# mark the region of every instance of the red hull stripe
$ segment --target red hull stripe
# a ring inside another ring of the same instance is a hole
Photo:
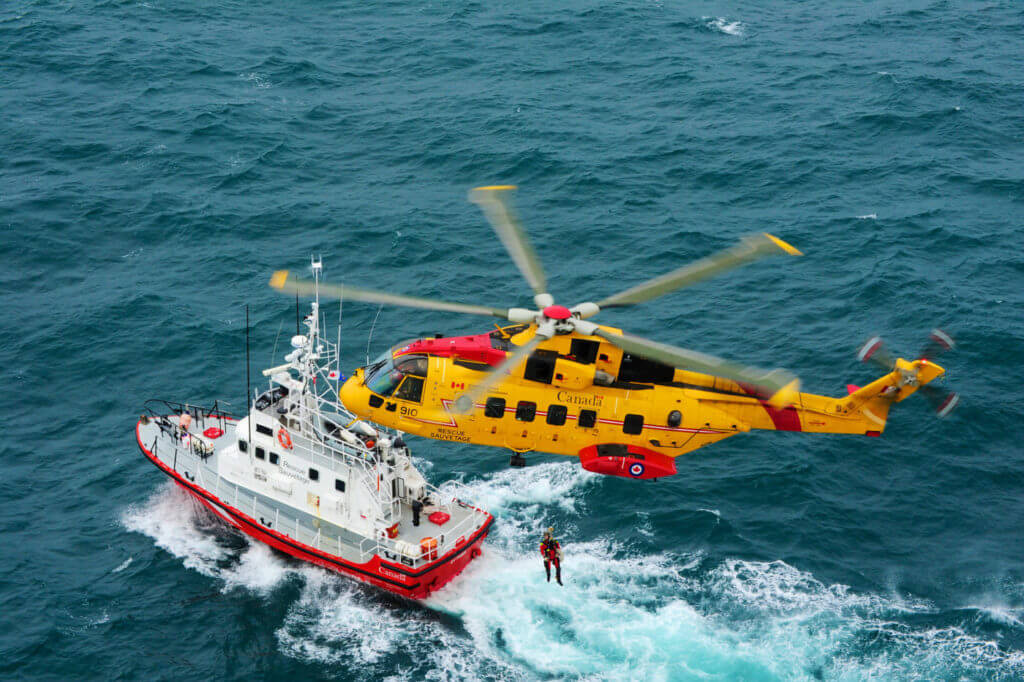
[[[243,513],[222,502],[215,496],[178,475],[157,458],[143,444],[139,435],[139,424],[137,424],[137,442],[143,453],[161,470],[207,505],[214,505],[231,517],[228,521],[261,540],[265,536],[273,540],[275,546],[284,545],[279,549],[304,560],[308,556],[319,562],[328,562],[341,571],[362,574],[376,581],[387,583],[406,592],[411,592],[420,587],[421,583],[409,585],[389,579],[375,572],[367,570],[337,557],[304,545],[260,524]],[[414,578],[433,572],[474,546],[487,532],[493,522],[493,517],[489,517],[482,527],[464,544],[420,571],[412,572],[399,565],[380,562],[386,569]],[[216,514],[222,518],[223,514]]]

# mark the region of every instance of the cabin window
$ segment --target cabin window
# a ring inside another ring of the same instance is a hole
[[[626,414],[623,424],[623,432],[627,434],[641,434],[643,429],[644,419],[642,415],[632,414]]]
[[[313,481],[318,481],[319,477],[319,471],[313,468],[309,468],[308,473],[309,479]]]
[[[590,410],[581,410],[578,419],[578,426],[585,428],[594,428],[597,420],[597,415],[596,411]]]
[[[372,408],[380,407],[383,403],[383,399],[379,396],[371,394],[369,397],[368,402],[369,406]]]
[[[504,416],[506,403],[505,399],[496,397],[492,397],[487,399],[484,413],[486,417],[499,419]]]
[[[265,453],[266,455],[264,448],[256,446],[255,451],[255,457],[259,459],[265,459]]]
[[[240,452],[245,453],[248,451],[248,444],[247,442],[243,440],[239,440],[238,443],[238,448]]]
[[[416,402],[420,402],[422,395],[423,379],[417,376],[407,376],[398,389],[394,394],[394,398]]]
[[[546,421],[549,424],[559,426],[564,424],[567,417],[567,407],[562,405],[549,405]]]
[[[335,483],[335,487],[336,491],[341,492],[345,492],[345,481],[336,478]]]
[[[671,366],[627,353],[623,356],[618,375],[618,380],[624,382],[667,384],[673,381],[675,369]]]
[[[592,364],[596,360],[599,348],[599,342],[575,338],[571,340],[570,351],[570,356],[577,362],[584,364]]]
[[[278,464],[279,458],[278,454],[272,451],[269,455],[269,460],[271,464]]]
[[[259,433],[270,436],[273,436],[273,430],[267,426],[260,424],[256,424],[256,431]]]
[[[517,406],[516,413],[516,421],[532,422],[534,420],[537,406],[535,402],[525,401],[520,401]]]
[[[524,372],[524,378],[529,380],[547,384],[551,383],[553,376],[557,355],[556,351],[541,350],[536,351],[528,358]]]

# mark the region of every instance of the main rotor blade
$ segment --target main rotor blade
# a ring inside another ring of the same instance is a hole
[[[491,316],[507,319],[510,310],[477,305],[457,303],[434,299],[408,296],[344,285],[336,285],[322,282],[318,285],[314,282],[291,277],[289,271],[281,270],[274,273],[269,283],[272,288],[285,292],[310,295],[317,291],[317,285],[320,296],[366,302],[395,305],[422,309]]]
[[[533,248],[514,209],[504,198],[504,193],[516,190],[516,185],[500,185],[480,187],[471,190],[468,197],[470,201],[479,205],[517,266],[537,296],[548,293],[545,274],[539,258]],[[537,302],[537,306],[544,307],[552,303]]]
[[[803,255],[799,250],[778,238],[766,233],[745,236],[739,244],[719,252],[607,298],[597,304],[600,308],[621,307],[632,305],[656,298],[684,287],[689,286],[724,271],[769,255],[784,253],[792,255]]]
[[[521,346],[486,375],[483,380],[473,386],[469,392],[460,396],[453,406],[455,412],[461,414],[467,414],[471,412],[477,401],[483,397],[493,385],[504,378],[509,373],[520,365],[537,347],[540,343],[554,335],[554,323],[545,323],[538,328],[533,338]]]
[[[795,400],[799,389],[799,380],[793,375],[781,369],[765,370],[732,363],[717,357],[652,341],[644,338],[626,334],[614,334],[599,328],[594,333],[629,353],[681,369],[696,371],[764,388],[772,392],[772,398],[768,401],[777,405],[786,405]]]

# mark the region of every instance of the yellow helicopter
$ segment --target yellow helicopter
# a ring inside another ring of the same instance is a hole
[[[888,373],[863,387],[848,386],[848,395],[836,398],[799,392],[799,380],[784,370],[765,371],[633,335],[587,320],[603,309],[636,305],[690,285],[723,271],[771,254],[802,255],[796,248],[769,234],[750,235],[734,246],[597,302],[584,302],[569,308],[555,304],[538,258],[505,196],[516,186],[491,186],[472,189],[469,199],[480,206],[534,292],[535,310],[464,304],[296,279],[286,271],[275,272],[269,284],[277,290],[425,309],[498,317],[512,323],[478,335],[421,339],[396,345],[349,378],[339,390],[341,402],[358,416],[405,432],[440,440],[512,449],[511,465],[524,466],[523,453],[534,451],[577,456],[586,470],[629,478],[648,479],[675,474],[677,456],[751,429],[881,435],[892,403],[901,401],[946,372],[926,356],[913,360],[887,358],[877,337],[866,343],[859,356],[885,364]],[[936,352],[952,347],[952,339],[935,329],[932,348]],[[939,414],[948,413],[959,398],[951,393],[940,404]]]

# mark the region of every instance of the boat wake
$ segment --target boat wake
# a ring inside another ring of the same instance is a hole
[[[570,463],[546,463],[515,471],[504,471],[466,483],[473,498],[494,512],[498,520],[482,557],[446,588],[420,606],[278,555],[227,530],[171,483],[145,503],[124,512],[124,526],[145,534],[187,566],[221,581],[224,592],[242,588],[273,599],[276,586],[295,579],[300,587],[276,633],[279,648],[286,655],[335,670],[359,668],[384,679],[530,679],[571,676],[592,679],[872,679],[920,676],[931,679],[1024,677],[1024,653],[972,632],[970,614],[955,621],[926,601],[887,595],[858,593],[841,584],[828,584],[781,561],[763,562],[729,559],[715,563],[701,553],[636,555],[610,538],[565,544],[566,587],[547,583],[535,549],[537,529],[583,511],[584,499],[602,480]],[[1016,616],[1004,619],[1008,627],[1020,628]]]

